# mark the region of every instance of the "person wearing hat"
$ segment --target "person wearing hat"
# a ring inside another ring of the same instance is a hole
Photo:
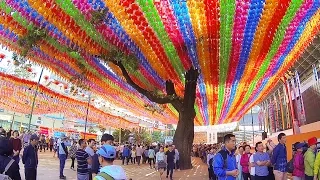
[[[99,161],[102,167],[100,170],[100,172],[96,177],[95,175],[94,180],[111,180],[109,179],[118,180],[126,180],[127,178],[124,170],[121,166],[115,165],[113,165],[113,163],[116,157],[116,152],[115,148],[110,145],[106,144],[104,144],[97,152],[97,153],[99,157]]]
[[[0,137],[0,174],[4,174],[8,176],[13,180],[21,180],[20,172],[19,171],[19,167],[18,163],[11,158],[10,157],[13,153],[13,148],[8,138],[4,137]]]
[[[293,158],[293,167],[294,167],[292,175],[293,175],[293,180],[303,180],[304,178],[304,169],[305,171],[304,164],[304,158],[303,151],[304,143],[296,143],[295,146],[296,151]]]
[[[38,159],[37,144],[38,144],[39,138],[36,134],[32,134],[30,137],[30,144],[24,149],[23,154],[22,161],[24,165],[25,169],[25,176],[26,180],[36,180],[37,178],[37,171]]]
[[[309,149],[306,152],[304,156],[305,174],[305,180],[313,180],[314,178],[314,166],[316,149],[317,139],[316,137],[313,137],[308,140]]]
[[[59,178],[62,179],[66,179],[66,177],[63,172],[65,167],[65,163],[68,156],[68,152],[67,145],[68,145],[66,141],[67,137],[66,138],[65,134],[61,134],[60,141],[58,144],[58,157],[60,161],[60,174]]]

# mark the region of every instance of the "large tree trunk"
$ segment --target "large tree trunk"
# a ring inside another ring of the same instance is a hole
[[[174,140],[174,144],[179,151],[180,155],[179,165],[181,170],[190,169],[192,168],[191,159],[191,154],[192,146],[194,138],[194,121],[195,115],[194,108],[190,108],[192,109],[186,109],[183,112],[179,113],[179,120],[176,131],[175,130]]]
[[[179,120],[176,131],[174,137],[174,143],[179,151],[180,155],[179,164],[181,170],[190,169],[192,168],[191,159],[191,154],[192,146],[194,138],[194,120],[196,113],[194,107],[196,95],[196,88],[198,75],[198,71],[195,69],[190,69],[186,74],[185,92],[184,97],[183,104],[181,109],[177,109],[179,112]]]
[[[180,153],[180,170],[188,169],[192,169],[191,158],[191,153],[192,145],[194,137],[194,119],[196,115],[194,107],[196,96],[196,91],[197,81],[199,74],[198,70],[193,68],[193,67],[186,72],[185,79],[185,90],[183,99],[176,94],[173,82],[169,80],[166,81],[166,96],[157,96],[154,92],[150,91],[144,89],[138,85],[133,81],[123,65],[121,61],[114,61],[110,61],[118,66],[121,70],[123,75],[128,83],[135,89],[140,93],[146,96],[150,100],[159,104],[165,104],[170,103],[179,113],[179,120],[177,128],[174,137],[174,143],[179,151]]]

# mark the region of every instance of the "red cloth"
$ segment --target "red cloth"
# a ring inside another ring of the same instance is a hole
[[[19,138],[15,139],[16,138],[11,138],[11,142],[13,147],[13,150],[18,151],[20,151],[22,148],[22,144],[20,139]]]
[[[249,173],[249,160],[251,155],[250,153],[248,154],[243,154],[241,157],[240,164],[242,167],[242,172],[247,173]]]

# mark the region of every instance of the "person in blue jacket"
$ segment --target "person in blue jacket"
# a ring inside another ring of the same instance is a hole
[[[219,180],[236,180],[237,176],[238,176],[239,172],[237,168],[236,160],[234,152],[235,152],[235,146],[236,140],[234,135],[232,134],[228,134],[224,136],[224,146],[221,151],[218,152],[215,157],[213,165],[214,172],[218,179]]]
[[[38,143],[39,139],[39,138],[36,134],[32,134],[30,138],[30,143],[24,150],[22,160],[23,163],[25,168],[25,176],[26,180],[36,180],[37,178],[37,174],[38,156],[38,151],[37,153],[38,148],[36,147]]]
[[[128,165],[129,159],[131,152],[130,148],[129,150],[129,145],[125,145],[124,149],[123,150],[122,165],[124,165],[124,161],[126,160],[126,165]]]

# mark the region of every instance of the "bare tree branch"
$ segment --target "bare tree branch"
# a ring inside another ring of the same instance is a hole
[[[109,61],[111,62],[120,68],[121,71],[128,84],[129,84],[140,93],[147,97],[150,100],[156,103],[161,104],[165,104],[169,103],[173,105],[176,110],[179,111],[182,109],[182,105],[183,105],[182,101],[176,94],[173,83],[171,81],[167,81],[165,85],[169,85],[166,88],[168,94],[167,95],[162,97],[157,95],[152,92],[146,90],[141,87],[134,82],[128,73],[121,61]]]

